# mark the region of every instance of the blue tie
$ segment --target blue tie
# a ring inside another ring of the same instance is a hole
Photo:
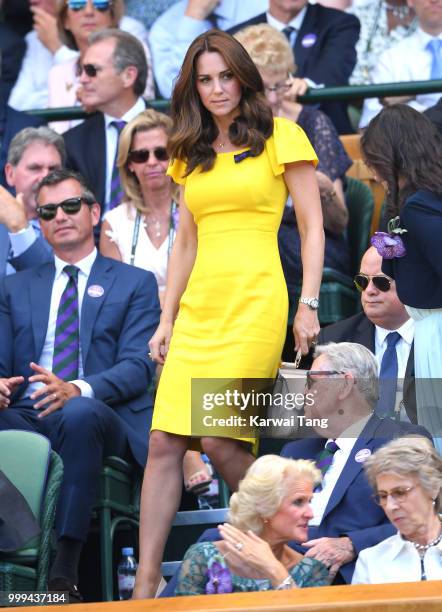
[[[426,48],[430,53],[432,58],[431,66],[431,70],[430,79],[442,79],[442,56],[441,54],[442,40],[436,39],[432,39],[427,43]]]
[[[376,414],[381,417],[393,415],[396,399],[396,395],[398,371],[398,362],[397,358],[396,345],[402,336],[397,332],[391,332],[386,336],[387,347],[383,355],[381,364],[379,380],[379,392],[380,396],[376,408]]]
[[[291,26],[286,26],[281,32],[285,35],[289,42],[291,46],[293,46],[296,38],[296,28],[295,28]]]

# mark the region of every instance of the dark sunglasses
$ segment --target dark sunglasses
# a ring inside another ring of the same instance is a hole
[[[357,289],[361,292],[366,290],[371,280],[373,284],[379,291],[383,292],[387,292],[390,290],[392,281],[387,277],[383,275],[376,275],[370,276],[360,273],[354,276],[354,283]]]
[[[342,371],[332,370],[328,371],[314,370],[308,370],[306,373],[306,386],[309,391],[312,386],[314,381],[320,378],[313,378],[313,376],[319,377],[322,376],[326,376],[341,375],[345,373]]]
[[[97,74],[102,68],[93,64],[78,64],[76,69],[77,77],[81,76],[82,72],[85,72],[88,77],[93,78],[97,76]]]
[[[95,9],[102,12],[109,10],[113,3],[112,0],[92,0],[92,4]],[[85,8],[87,4],[87,0],[68,0],[67,4],[68,8],[74,11],[79,11]]]
[[[89,206],[95,203],[81,196],[77,197],[69,198],[57,204],[48,204],[37,207],[36,211],[39,217],[44,221],[48,221],[52,220],[56,217],[58,208],[61,207],[64,213],[71,215],[77,214],[80,210],[83,202]]]
[[[153,154],[158,161],[165,161],[169,159],[169,157],[166,147],[157,147],[151,150],[145,149],[133,150],[129,152],[128,157],[128,162],[139,163],[144,163],[148,161],[151,153]]]

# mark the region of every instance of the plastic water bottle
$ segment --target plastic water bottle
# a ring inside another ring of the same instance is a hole
[[[134,552],[132,547],[122,548],[122,558],[118,566],[117,572],[118,580],[119,600],[127,600],[131,598],[135,582],[136,571],[138,566],[137,562],[134,556]]]

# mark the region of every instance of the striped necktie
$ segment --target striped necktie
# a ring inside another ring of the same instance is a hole
[[[120,204],[124,196],[124,192],[121,185],[120,176],[119,170],[117,164],[118,154],[118,150],[119,138],[122,130],[126,124],[126,121],[113,121],[109,124],[115,127],[118,133],[117,144],[113,167],[112,171],[110,191],[109,204],[109,210],[113,209]]]
[[[52,371],[55,374],[62,380],[68,381],[77,379],[79,375],[79,321],[78,282],[78,277],[79,267],[68,265],[62,270],[67,274],[69,278],[60,300],[56,322]]]
[[[321,471],[323,478],[332,464],[334,455],[339,448],[335,440],[328,440],[325,445],[323,450],[317,455],[315,462],[317,468]]]

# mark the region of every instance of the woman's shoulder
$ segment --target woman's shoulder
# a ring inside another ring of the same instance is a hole
[[[421,212],[428,214],[439,216],[442,216],[442,193],[440,194],[425,189],[421,189],[414,192],[407,197],[401,212],[401,217],[405,218],[409,217],[414,219],[414,216]]]
[[[105,220],[112,224],[116,222],[121,222],[134,221],[136,214],[136,210],[132,203],[128,201],[122,203],[114,208],[106,212],[102,219]]]
[[[315,152],[303,129],[294,122],[288,119],[280,117],[275,117],[273,133],[266,142],[266,148],[275,175],[283,174],[285,168],[285,164],[304,161],[311,162],[316,166],[317,162],[317,157]]]
[[[382,555],[394,547],[401,545],[402,546],[403,541],[398,532],[373,546],[367,548],[360,551],[358,558],[366,561],[376,560],[380,560]]]
[[[175,183],[181,185],[185,185],[187,176],[185,176],[187,167],[187,160],[176,158],[171,161],[167,170],[167,175],[171,177]]]

